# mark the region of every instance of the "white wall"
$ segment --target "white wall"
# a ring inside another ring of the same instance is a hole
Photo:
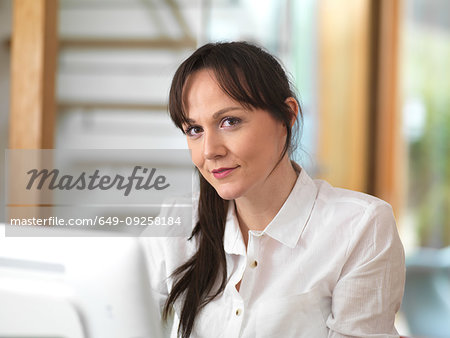
[[[127,104],[167,104],[168,92],[173,74],[182,60],[190,54],[191,50],[164,50],[115,48],[111,49],[93,49],[66,48],[60,50],[57,93],[59,103],[70,102],[93,103],[97,102]],[[86,110],[79,106],[72,109],[59,111],[59,118],[56,136],[56,148],[186,148],[185,140],[181,132],[174,127],[168,116],[167,111],[117,110],[106,110],[102,109]],[[176,39],[182,37],[182,31],[165,1],[82,1],[60,0],[60,21],[59,30],[61,39],[88,38],[130,39],[143,38],[148,39],[166,37]],[[181,0],[180,5],[181,12],[194,36],[198,33],[201,12],[198,1],[185,2]]]

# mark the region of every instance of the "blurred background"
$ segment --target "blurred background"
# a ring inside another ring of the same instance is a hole
[[[82,0],[0,0],[0,145],[2,149],[24,149],[57,148],[168,149],[187,148],[183,135],[169,121],[166,105],[171,78],[177,66],[197,47],[209,41],[247,40],[259,44],[278,57],[290,74],[299,94],[304,116],[300,144],[294,156],[313,177],[326,179],[334,185],[373,194],[388,201],[393,207],[407,255],[407,281],[402,309],[397,321],[400,334],[416,337],[450,337],[450,18],[450,0]],[[0,200],[4,206],[4,156],[0,156]],[[0,208],[0,223],[5,221],[5,209]]]

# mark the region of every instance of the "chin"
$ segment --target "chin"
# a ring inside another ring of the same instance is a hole
[[[242,192],[238,189],[231,187],[222,187],[218,186],[220,187],[214,187],[216,191],[221,198],[225,200],[233,200],[241,196],[242,194]]]

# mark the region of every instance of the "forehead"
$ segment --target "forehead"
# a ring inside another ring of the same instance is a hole
[[[212,70],[206,69],[202,69],[191,74],[187,79],[183,89],[183,102],[187,117],[191,118],[191,115],[195,115],[199,113],[213,113],[217,110],[222,109],[227,106],[241,106],[238,102],[234,101],[231,97],[226,94],[220,86]]]

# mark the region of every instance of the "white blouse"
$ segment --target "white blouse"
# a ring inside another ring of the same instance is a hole
[[[302,169],[294,187],[281,209],[264,231],[249,231],[247,251],[238,223],[233,200],[229,205],[224,240],[227,264],[228,282],[223,293],[211,302],[197,315],[192,337],[309,337],[399,337],[394,325],[395,314],[399,308],[403,294],[405,276],[404,253],[390,205],[372,196],[334,187],[321,180],[312,180]],[[195,241],[184,238],[154,238],[143,238],[148,262],[151,285],[161,309],[172,286],[170,274],[195,252]],[[179,305],[175,309],[174,319],[170,337],[177,337]],[[241,280],[240,291],[234,286]]]

